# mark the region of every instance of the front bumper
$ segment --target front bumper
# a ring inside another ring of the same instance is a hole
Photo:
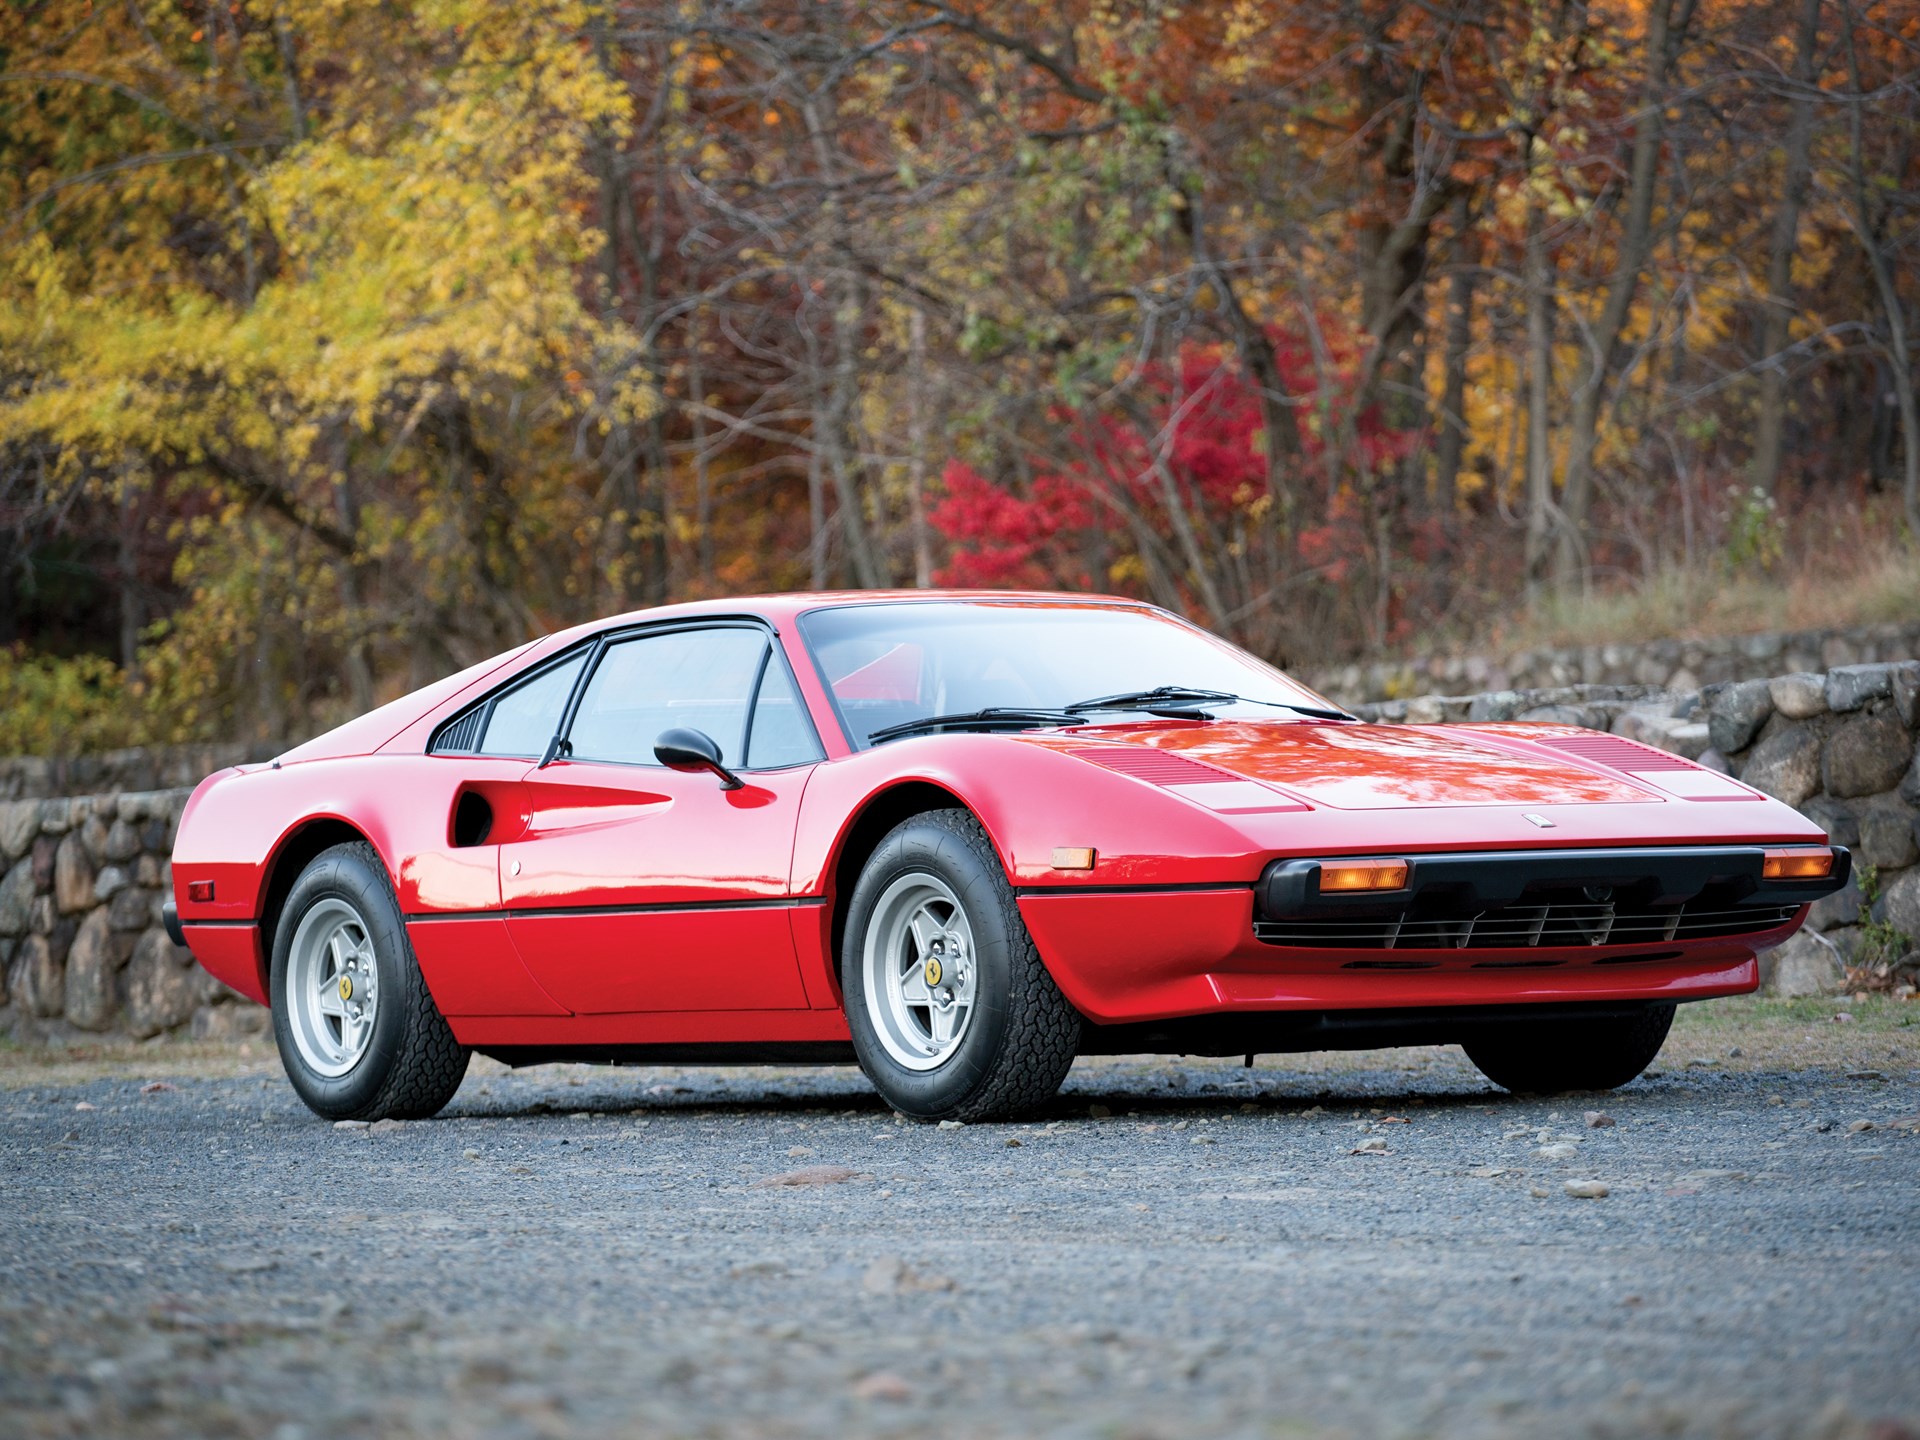
[[[1789,924],[1802,907],[1845,886],[1850,873],[1851,853],[1837,846],[1829,875],[1813,879],[1769,880],[1762,871],[1767,848],[1756,844],[1482,852],[1408,856],[1407,884],[1393,892],[1320,892],[1319,877],[1330,858],[1279,859],[1268,866],[1256,888],[1255,934],[1266,944],[1305,949],[1395,951],[1452,949],[1527,952],[1558,947],[1595,948],[1752,936]]]
[[[1849,860],[1837,848],[1834,875],[1815,881],[1763,882],[1759,845],[1413,856],[1408,886],[1390,899],[1378,892],[1319,898],[1269,883],[1290,861],[1275,862],[1259,884],[1174,890],[1022,891],[1018,903],[1040,953],[1068,999],[1096,1024],[1122,1024],[1234,1012],[1653,1002],[1702,999],[1750,992],[1758,986],[1757,952],[1782,943],[1802,923],[1808,903],[1845,883]],[[1560,910],[1568,886],[1578,886],[1580,910]],[[1612,889],[1606,899],[1588,899],[1588,886]],[[1318,933],[1281,927],[1325,921]]]

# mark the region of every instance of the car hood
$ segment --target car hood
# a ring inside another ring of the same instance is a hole
[[[1111,726],[1050,735],[1048,741],[1093,760],[1104,746],[1148,746],[1282,789],[1317,806],[1354,810],[1466,806],[1643,803],[1667,798],[1629,779],[1510,734],[1485,737],[1466,727],[1410,726],[1284,721],[1243,721],[1149,726]],[[1542,727],[1542,740],[1573,733],[1562,727]]]

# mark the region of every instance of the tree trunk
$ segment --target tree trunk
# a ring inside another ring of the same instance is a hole
[[[910,536],[914,565],[914,580],[917,588],[929,588],[932,583],[931,551],[925,504],[925,492],[930,444],[926,372],[926,323],[924,310],[916,306],[909,311],[909,337],[910,343],[908,492]]]
[[[1851,101],[1849,105],[1849,163],[1853,205],[1848,218],[1869,264],[1888,327],[1887,355],[1894,371],[1892,388],[1900,422],[1904,466],[1902,488],[1903,507],[1910,541],[1920,545],[1920,402],[1916,402],[1914,373],[1903,308],[1879,236],[1879,223],[1873,214],[1863,156],[1862,113],[1865,103],[1855,37],[1855,16],[1850,0],[1843,0]]]
[[[1668,77],[1691,22],[1695,0],[1653,0],[1647,15],[1647,57],[1630,163],[1625,216],[1622,223],[1617,258],[1597,325],[1581,352],[1573,387],[1566,469],[1554,562],[1555,583],[1563,590],[1585,580],[1588,562],[1587,527],[1599,418],[1615,352],[1626,323],[1650,251],[1654,198],[1658,183]]]
[[[1524,267],[1527,314],[1527,426],[1525,451],[1527,508],[1526,569],[1529,600],[1538,600],[1556,528],[1557,511],[1554,500],[1550,413],[1553,318],[1552,274],[1547,253],[1545,210],[1536,199],[1528,207]]]
[[[1782,191],[1771,234],[1767,280],[1767,297],[1758,344],[1764,366],[1750,477],[1751,486],[1771,496],[1777,488],[1787,403],[1786,370],[1783,360],[1794,310],[1791,271],[1809,179],[1813,107],[1814,54],[1818,41],[1818,21],[1822,0],[1804,0],[1797,41]]]
[[[1468,196],[1457,196],[1452,207],[1456,240],[1455,267],[1449,281],[1444,342],[1444,389],[1437,441],[1434,504],[1443,516],[1453,516],[1457,502],[1457,482],[1469,436],[1465,416],[1466,364],[1472,341],[1472,305],[1477,276],[1477,263]]]

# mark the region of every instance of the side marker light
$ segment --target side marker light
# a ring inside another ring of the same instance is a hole
[[[207,903],[215,900],[215,882],[211,880],[195,880],[189,881],[187,889],[189,902]]]
[[[1096,850],[1089,847],[1054,847],[1051,853],[1051,867],[1058,870],[1090,870],[1094,868],[1096,859]]]

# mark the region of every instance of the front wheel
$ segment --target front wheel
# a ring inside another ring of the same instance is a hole
[[[355,842],[332,847],[313,860],[295,882],[276,924],[269,993],[276,1043],[291,1083],[307,1106],[327,1119],[423,1118],[437,1112],[454,1096],[471,1055],[455,1038],[435,1006],[413,954],[386,867],[370,845]]]
[[[1655,1059],[1667,1036],[1676,1010],[1673,1004],[1657,1004],[1634,1015],[1508,1023],[1464,1042],[1467,1057],[1494,1083],[1515,1093],[1546,1093],[1617,1088],[1637,1077]]]
[[[1003,1118],[1038,1107],[1056,1093],[1077,1052],[1082,1020],[1040,961],[992,844],[970,814],[954,808],[914,816],[887,834],[868,861],[851,897],[841,960],[843,995],[854,1046],[863,1070],[893,1108],[916,1119],[973,1121]]]

